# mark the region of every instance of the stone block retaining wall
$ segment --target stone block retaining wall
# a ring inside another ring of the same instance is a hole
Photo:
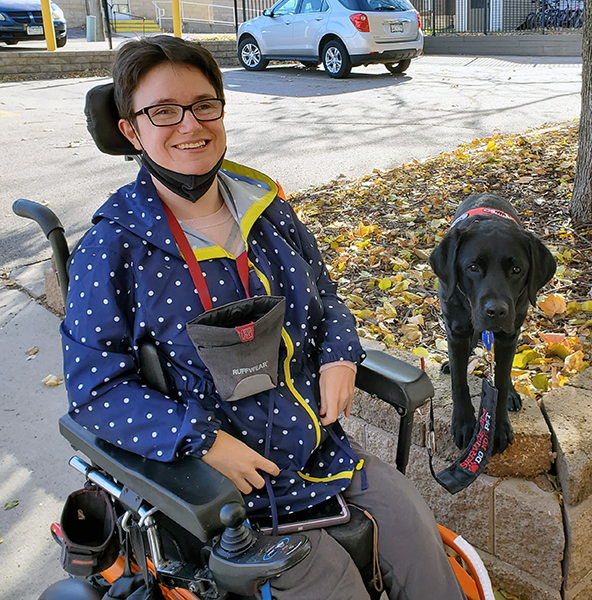
[[[438,522],[461,535],[479,551],[494,583],[510,593],[533,600],[590,600],[592,596],[592,421],[592,369],[572,379],[568,385],[547,393],[541,410],[534,400],[525,397],[522,411],[511,415],[515,436],[514,444],[504,454],[492,458],[484,474],[468,488],[453,496],[437,484],[430,474],[425,443],[427,404],[416,412],[407,474],[432,508]],[[395,465],[395,459],[399,418],[395,409],[358,391],[352,417],[341,422],[351,437],[388,462]],[[459,454],[449,433],[451,412],[450,377],[440,373],[440,364],[430,363],[425,367],[435,387],[434,408],[437,450],[434,467],[437,472],[450,464]],[[479,406],[480,382],[473,376],[470,384],[475,406]],[[392,351],[398,358],[418,364],[417,356]],[[560,488],[553,487],[555,479],[548,474],[555,460]]]
[[[486,56],[529,56],[572,57],[581,56],[582,38],[581,32],[565,34],[517,34],[505,35],[501,34],[481,35],[472,34],[458,35],[443,35],[431,36],[428,31],[424,31],[425,38],[423,51],[427,54],[442,54]]]
[[[565,385],[546,394],[540,404],[524,396],[522,411],[510,414],[515,437],[513,445],[501,455],[493,456],[484,473],[471,486],[455,495],[448,494],[431,476],[425,444],[428,403],[417,410],[414,419],[409,461],[406,474],[414,483],[433,511],[438,522],[462,536],[478,550],[494,583],[508,592],[529,600],[592,600],[592,372],[592,368],[573,378]],[[358,390],[351,418],[340,420],[348,435],[368,450],[391,464],[395,465],[399,416],[394,408]],[[459,453],[449,433],[451,413],[450,377],[441,373],[439,364],[428,361],[425,367],[436,391],[433,400],[437,447],[434,468],[437,473],[455,460]],[[63,313],[63,303],[53,268],[48,261],[45,269],[45,302],[54,312]],[[472,375],[469,379],[470,391],[477,409],[480,395],[480,381]],[[393,350],[392,354],[419,367],[419,359],[412,354]],[[381,344],[364,339],[364,345],[384,349]]]
[[[86,73],[90,76],[96,76],[98,70],[106,70],[110,73],[116,50],[93,50],[93,43],[89,42],[85,45],[83,50],[67,50],[68,46],[53,52],[42,50],[38,51],[10,49],[5,52],[0,53],[0,76],[28,76],[32,79],[47,79],[66,76],[73,73]],[[232,41],[215,41],[205,40],[200,42],[210,50],[221,67],[239,66],[236,51],[236,43]]]

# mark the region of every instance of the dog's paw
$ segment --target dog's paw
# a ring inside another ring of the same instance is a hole
[[[474,433],[476,422],[475,414],[469,413],[461,416],[453,412],[451,427],[451,433],[457,447],[462,450],[468,446]]]
[[[517,412],[521,410],[522,406],[522,400],[520,394],[516,390],[512,388],[508,394],[507,403],[508,410],[512,412]]]
[[[440,369],[441,373],[449,375],[450,373],[450,366],[449,361],[445,361],[444,364],[443,362]]]
[[[496,422],[492,454],[496,454],[501,453],[506,450],[509,445],[513,443],[514,437],[513,428],[508,418],[500,421]]]

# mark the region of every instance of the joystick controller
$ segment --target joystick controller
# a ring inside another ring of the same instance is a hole
[[[220,519],[222,523],[226,528],[223,533],[220,542],[220,549],[225,552],[228,556],[245,551],[255,542],[256,536],[252,529],[251,529],[244,524],[247,516],[244,506],[237,502],[231,502],[224,505],[220,511]]]
[[[307,537],[301,534],[291,534],[276,536],[258,534],[245,524],[247,515],[243,504],[236,502],[229,502],[223,506],[220,512],[220,521],[226,527],[219,540],[213,547],[209,560],[209,567],[217,584],[232,593],[242,596],[254,596],[265,581],[278,575],[299,563],[310,553],[311,546]]]

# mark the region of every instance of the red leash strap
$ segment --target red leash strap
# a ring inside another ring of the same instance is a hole
[[[236,260],[240,278],[244,288],[247,298],[250,298],[249,287],[249,268],[247,251],[245,250],[238,256]]]
[[[193,251],[181,226],[167,204],[163,202],[162,204],[172,232],[186,262],[204,308],[207,311],[213,308],[210,294],[204,277],[201,269]],[[246,249],[236,260],[240,278],[246,293],[247,298],[250,298],[249,291],[249,267]]]

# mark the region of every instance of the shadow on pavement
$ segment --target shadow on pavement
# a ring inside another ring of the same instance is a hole
[[[393,75],[385,69],[385,73],[366,70],[364,67],[356,67],[347,79],[331,79],[321,67],[310,69],[295,65],[269,67],[263,71],[252,73],[240,68],[225,70],[224,75],[225,88],[235,92],[239,92],[290,97],[311,97],[339,95],[372,89],[394,87],[411,82],[413,78],[406,74]],[[300,82],[302,86],[296,85]]]

